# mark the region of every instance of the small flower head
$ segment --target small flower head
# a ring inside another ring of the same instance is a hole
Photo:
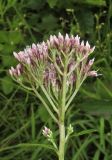
[[[23,65],[19,64],[15,67],[17,68],[11,67],[9,70],[9,74],[13,77],[17,77],[21,75],[22,73],[22,66]]]
[[[94,58],[90,60],[89,61],[88,65],[91,67],[93,65],[95,58]]]
[[[50,138],[52,137],[52,132],[48,127],[47,129],[46,125],[42,131],[42,133],[45,137]]]

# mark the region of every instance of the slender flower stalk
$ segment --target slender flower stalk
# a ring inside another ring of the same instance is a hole
[[[68,139],[70,135],[73,131],[73,128],[70,124],[67,131],[67,135],[65,134],[66,132],[65,122],[66,112],[80,88],[83,83],[87,77],[97,77],[99,74],[94,70],[90,70],[94,62],[94,58],[89,61],[89,55],[93,53],[95,47],[91,48],[89,42],[80,41],[80,37],[77,35],[75,38],[72,34],[70,37],[67,33],[64,37],[60,32],[58,36],[52,35],[50,37],[46,42],[36,44],[32,44],[32,46],[27,46],[24,50],[17,53],[15,52],[13,53],[15,58],[17,59],[19,63],[16,67],[12,67],[9,69],[9,73],[13,79],[17,82],[23,87],[35,93],[35,94],[40,100],[43,104],[52,118],[59,128],[59,147],[56,143],[53,137],[53,132],[49,128],[45,127],[42,132],[45,137],[51,142],[58,156],[58,160],[64,160],[65,154],[65,146]],[[42,93],[46,96],[44,97],[40,94]]]

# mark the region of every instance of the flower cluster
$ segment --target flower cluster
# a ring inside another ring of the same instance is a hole
[[[17,68],[11,67],[11,69],[9,69],[9,72],[11,76],[17,77],[21,75],[22,71],[22,65],[20,63],[15,67]]]
[[[45,42],[43,42],[43,43],[35,45],[36,44],[32,44],[32,47],[27,46],[26,49],[23,50],[25,51],[21,51],[18,53],[15,52],[13,53],[15,57],[19,62],[28,64],[32,64],[35,60],[36,59],[45,59],[43,58],[47,57],[48,52],[48,48]]]
[[[67,34],[66,33],[65,37],[59,33],[57,38],[54,34],[54,36],[51,35],[49,40],[47,40],[48,47],[51,48],[57,48],[57,49],[66,53],[68,52],[68,53],[73,50],[78,53],[83,54],[89,54],[93,52],[95,48],[96,47],[90,48],[90,46],[87,40],[86,45],[84,45],[84,41],[80,42],[80,37],[77,35],[75,38],[72,34],[69,38],[69,35]]]
[[[94,59],[90,60],[88,60],[88,56],[94,51],[95,47],[91,48],[88,42],[88,40],[84,45],[84,41],[80,41],[80,37],[76,36],[75,38],[72,34],[70,37],[67,33],[65,37],[60,33],[59,32],[58,36],[50,36],[49,40],[46,40],[48,41],[37,44],[32,44],[32,46],[27,46],[24,50],[17,53],[15,52],[13,53],[15,58],[19,61],[19,63],[16,68],[11,67],[9,71],[10,75],[17,79],[22,74],[24,78],[24,76],[29,77],[29,72],[28,68],[30,68],[31,75],[31,79],[37,79],[36,84],[38,80],[39,82],[39,77],[42,77],[41,81],[46,87],[51,86],[52,86],[58,89],[61,88],[61,84],[64,70],[65,66],[66,65],[67,69],[67,86],[71,86],[71,85],[75,84],[80,74],[80,81],[84,79],[88,76],[93,76],[97,77],[98,76],[97,71],[91,71],[91,67],[94,63]],[[66,64],[65,65],[65,59],[67,60]]]

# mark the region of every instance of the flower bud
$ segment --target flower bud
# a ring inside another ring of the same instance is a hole
[[[45,137],[50,138],[52,136],[52,132],[48,127],[47,129],[46,125],[42,131],[42,133]]]
[[[91,66],[93,65],[95,58],[94,58],[90,60],[89,61],[88,65]]]
[[[68,131],[68,135],[71,135],[69,134],[73,133],[73,128],[71,124],[70,124],[68,128],[67,127]]]
[[[88,76],[95,77],[97,77],[98,76],[97,71],[93,70],[94,71],[89,71],[88,74]]]

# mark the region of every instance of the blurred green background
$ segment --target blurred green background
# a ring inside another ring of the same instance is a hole
[[[90,78],[86,81],[72,105],[70,110],[67,113],[68,119],[65,124],[73,123],[74,128],[74,132],[67,146],[66,160],[112,160],[112,1],[110,0],[0,0],[0,160],[55,160],[56,156],[53,152],[48,150],[49,144],[42,136],[41,131],[43,126],[46,125],[50,127],[55,133],[58,127],[54,125],[47,112],[39,101],[32,95],[28,92],[22,90],[18,84],[14,83],[8,74],[8,70],[10,66],[16,65],[16,62],[13,56],[12,52],[22,50],[26,45],[30,45],[35,42],[36,43],[47,39],[50,34],[67,33],[75,35],[78,34],[83,39],[89,41],[91,45],[96,46],[95,53],[91,56],[95,57],[95,62],[94,69],[103,75],[97,78]]]

